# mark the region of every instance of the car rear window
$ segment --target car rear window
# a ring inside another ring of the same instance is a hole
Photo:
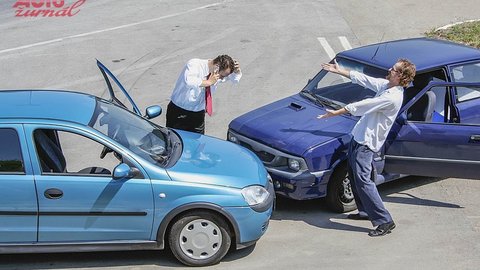
[[[7,128],[0,128],[0,173],[8,173],[12,172],[17,173],[23,173],[24,169],[23,160],[21,152],[20,144],[17,132],[13,129]]]

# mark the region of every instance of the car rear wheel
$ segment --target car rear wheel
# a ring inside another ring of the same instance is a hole
[[[331,210],[336,212],[341,213],[352,211],[357,208],[355,202],[350,182],[348,175],[347,164],[342,164],[337,167],[334,172],[328,184],[326,200],[327,201],[327,205]]]
[[[226,254],[230,248],[231,242],[228,226],[223,219],[209,212],[202,211],[186,214],[175,221],[172,226],[169,235],[169,242],[170,248],[174,256],[181,262],[186,265],[193,266],[204,266],[218,263]]]

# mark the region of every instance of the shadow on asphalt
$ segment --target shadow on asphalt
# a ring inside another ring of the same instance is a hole
[[[331,212],[326,206],[325,200],[321,199],[302,201],[293,200],[279,196],[277,199],[276,209],[272,216],[272,220],[291,220],[302,221],[313,226],[326,229],[351,231],[364,232],[368,232],[369,228],[365,227],[355,226],[334,221],[337,220],[346,219],[346,214],[342,214]]]
[[[100,268],[121,266],[126,267],[144,266],[148,265],[164,267],[183,267],[170,252],[161,250],[162,251],[130,251],[108,252],[67,253],[37,254],[28,254],[0,255],[0,269],[7,269],[11,270],[18,269],[61,269],[90,268],[95,269]]]
[[[100,268],[121,266],[134,268],[148,265],[162,267],[182,268],[187,266],[182,265],[168,250],[160,250],[156,251],[129,251],[107,252],[68,253],[36,254],[22,254],[8,255],[4,254],[0,255],[0,269],[17,270],[30,269],[34,270],[51,269],[61,269],[90,268],[95,269]],[[234,261],[247,256],[255,250],[255,244],[246,248],[238,250],[230,250],[228,254],[221,260],[225,262],[230,261]]]
[[[0,255],[0,270],[19,270],[30,269],[34,270],[53,269],[64,269],[87,268],[97,269],[108,267],[120,267],[118,266],[137,268],[135,267],[150,266],[180,268],[187,267],[182,264],[167,250],[159,250],[155,251],[127,251],[105,252],[69,253],[33,254],[4,254]],[[225,262],[234,261],[247,256],[254,251],[256,245],[254,245],[238,250],[230,250],[222,260]]]
[[[110,252],[70,253],[0,255],[0,269],[39,269],[90,268],[94,269],[98,268],[122,266],[126,267],[145,266],[149,265],[162,267],[183,267],[170,252],[163,251],[132,251]],[[371,226],[370,222],[361,223],[357,226],[341,223],[347,219],[345,213],[341,214],[329,211],[323,199],[303,201],[297,201],[281,197],[277,197],[276,209],[272,215],[272,220],[300,220],[317,227],[335,230],[355,231],[367,233]],[[378,186],[378,188],[384,202],[437,207],[462,208],[458,205],[414,196],[405,191],[413,188],[434,183],[443,180],[442,178],[408,177]],[[255,246],[251,246],[244,249],[229,252],[222,261],[234,261],[247,256],[254,251]]]
[[[303,221],[311,225],[326,229],[352,231],[363,232],[368,232],[371,228],[371,222],[365,221],[365,226],[355,226],[335,221],[347,220],[347,213],[335,213],[329,210],[324,199],[319,199],[303,201],[298,201],[279,196],[278,195],[276,203],[276,209],[272,217],[273,220],[296,220]],[[411,176],[377,186],[384,202],[436,207],[457,208],[464,208],[459,205],[433,200],[426,198],[421,198],[408,193],[406,190],[444,180],[444,178],[433,178]]]
[[[430,184],[444,180],[446,178],[434,178],[415,176],[410,176],[378,186],[378,189],[381,195],[384,202],[416,205],[437,207],[452,208],[464,208],[459,205],[455,204],[432,200],[427,198],[420,198],[403,191],[418,187]],[[390,196],[393,194],[398,194],[402,196]]]

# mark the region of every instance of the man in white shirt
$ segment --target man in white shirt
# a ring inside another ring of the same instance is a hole
[[[166,118],[166,126],[169,127],[204,134],[205,130],[205,113],[212,114],[211,93],[216,90],[217,82],[231,81],[234,83],[238,83],[242,75],[239,63],[227,55],[221,55],[213,59],[192,59],[187,62],[179,76],[172,94],[170,103],[168,104]]]
[[[350,78],[352,82],[377,92],[375,97],[348,104],[343,108],[336,110],[326,110],[326,114],[320,115],[316,118],[322,119],[347,113],[361,117],[353,129],[348,157],[349,163],[349,174],[352,189],[358,209],[358,214],[349,214],[347,218],[359,220],[370,220],[377,228],[369,232],[370,237],[387,235],[395,228],[395,224],[390,214],[384,205],[373,179],[375,172],[373,165],[373,159],[374,153],[380,151],[393,124],[402,105],[403,97],[403,87],[407,87],[414,78],[416,70],[415,65],[405,59],[400,59],[389,71],[386,79],[371,77],[356,71],[351,71],[341,68],[337,63],[321,65],[326,70]]]

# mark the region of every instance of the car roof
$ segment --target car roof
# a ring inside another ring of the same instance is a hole
[[[0,119],[4,118],[31,119],[46,119],[67,121],[79,123],[85,125],[89,123],[96,105],[96,97],[91,95],[75,92],[56,90],[2,90],[0,93]]]
[[[471,60],[480,59],[480,50],[464,45],[443,40],[424,38],[407,39],[391,41],[364,46],[339,53],[338,56],[353,59],[385,69],[389,68],[401,58],[406,58],[413,62],[416,66],[417,71],[427,70],[443,66]]]

